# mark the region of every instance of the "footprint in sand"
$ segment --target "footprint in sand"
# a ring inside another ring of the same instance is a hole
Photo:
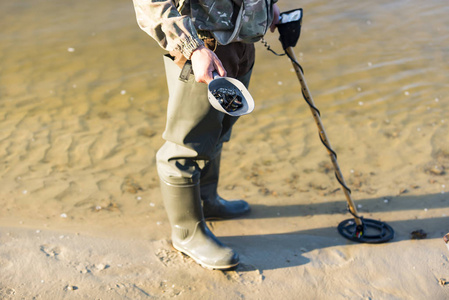
[[[263,282],[264,278],[259,269],[255,268],[254,266],[241,263],[237,268],[236,270],[230,271],[224,271],[225,276],[228,280],[238,282],[247,285],[261,284]]]
[[[16,293],[16,292],[13,288],[5,287],[0,286],[0,299],[14,299],[12,298]]]
[[[164,249],[159,249],[156,255],[161,263],[165,266],[168,267],[172,267],[179,266],[182,261],[183,261],[183,257],[182,254],[176,251],[171,251]]]
[[[48,257],[55,258],[53,259],[59,260],[59,258],[62,252],[60,248],[57,246],[50,245],[46,244],[40,246],[40,251],[42,252]]]

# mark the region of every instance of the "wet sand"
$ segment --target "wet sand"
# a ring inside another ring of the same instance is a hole
[[[299,83],[287,58],[276,57],[257,44],[257,60],[250,91],[256,102],[256,110],[238,121],[230,143],[224,148],[220,192],[224,198],[243,197],[252,205],[252,214],[240,219],[207,223],[215,234],[240,254],[241,264],[235,271],[208,271],[172,249],[169,240],[170,230],[161,199],[154,157],[162,142],[167,94],[161,55],[165,53],[136,26],[131,3],[111,3],[104,1],[65,4],[38,0],[30,2],[0,4],[5,27],[0,35],[0,299],[135,299],[168,298],[191,299],[274,299],[448,299],[449,292],[448,250],[441,237],[449,231],[449,167],[447,79],[448,31],[446,2],[382,1],[376,3],[308,1],[301,3],[305,13],[302,36],[294,51],[305,70],[306,79],[359,212],[364,217],[387,222],[397,233],[389,243],[374,245],[352,243],[337,233],[338,224],[351,216],[346,209],[346,199],[331,169],[329,157],[319,138],[312,116],[301,96]],[[266,38],[274,50],[282,51],[275,33]],[[295,1],[280,1],[282,11],[298,7]],[[411,232],[422,229],[426,234],[426,239],[412,239]]]

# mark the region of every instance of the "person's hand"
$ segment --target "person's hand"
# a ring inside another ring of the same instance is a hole
[[[276,24],[280,23],[279,22],[280,10],[277,4],[276,3],[273,5],[273,9],[274,15],[272,23],[270,27],[270,31],[273,32],[274,32],[276,28]]]
[[[205,46],[201,46],[193,52],[191,56],[192,66],[193,71],[197,82],[202,82],[207,84],[214,79],[212,73],[215,69],[219,75],[223,77],[227,75],[226,71],[223,66],[216,54]]]

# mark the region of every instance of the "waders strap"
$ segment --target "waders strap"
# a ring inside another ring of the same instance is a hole
[[[179,76],[179,80],[184,81],[182,82],[187,82],[189,78],[190,75],[193,74],[192,65],[191,60],[187,60],[183,67]]]

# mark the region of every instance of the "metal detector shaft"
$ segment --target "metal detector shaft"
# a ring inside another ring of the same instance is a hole
[[[319,114],[317,110],[314,109],[315,105],[312,97],[308,88],[302,71],[299,65],[295,64],[296,58],[292,46],[285,49],[287,54],[292,58],[292,63],[302,88],[304,96],[309,104],[311,104],[310,108],[318,128],[320,137],[322,141],[325,145],[327,149],[333,165],[334,167],[335,173],[340,184],[341,184],[348,203],[349,209],[354,217],[357,225],[363,225],[362,221],[358,214],[353,201],[350,194],[350,191],[347,187],[343,176],[337,161],[336,153],[331,150],[332,148],[328,139]]]

